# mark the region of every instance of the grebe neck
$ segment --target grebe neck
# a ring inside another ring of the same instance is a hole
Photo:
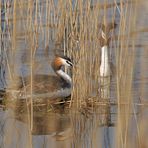
[[[56,73],[58,75],[63,79],[69,84],[71,85],[72,82],[71,77],[62,70],[60,69],[61,70],[57,70]]]
[[[110,76],[110,66],[109,61],[108,46],[106,45],[102,47],[101,50],[101,59],[100,72],[100,76]]]
[[[101,64],[108,64],[109,62],[108,52],[108,48],[106,44],[105,47],[104,45],[101,49]]]

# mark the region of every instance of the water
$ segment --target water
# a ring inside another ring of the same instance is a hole
[[[35,116],[34,121],[36,123],[33,130],[32,137],[28,136],[30,135],[29,127],[27,123],[27,122],[20,120],[19,117],[16,120],[14,117],[14,111],[10,109],[6,110],[8,111],[1,112],[0,116],[1,118],[1,139],[0,143],[1,147],[10,148],[14,148],[18,147],[25,148],[30,147],[30,138],[32,138],[32,143],[33,147],[41,148],[42,147],[55,147],[60,143],[63,145],[67,145],[68,148],[70,144],[69,141],[67,144],[67,139],[69,139],[69,134],[71,131],[70,123],[69,118],[68,116],[61,116],[60,114],[56,114],[54,113],[45,115],[45,113],[44,113],[44,117],[42,117],[38,115]],[[63,139],[61,143],[60,139]],[[49,122],[48,126],[47,123],[47,122]],[[61,134],[61,136],[58,135]],[[68,135],[68,136],[66,135],[67,133]]]
[[[38,148],[44,147],[45,148],[56,148],[54,147],[61,148],[77,147],[88,148],[92,147],[115,148],[115,141],[117,114],[117,109],[116,104],[107,109],[110,110],[109,114],[104,113],[104,109],[98,108],[96,112],[95,112],[90,109],[90,111],[85,109],[78,112],[72,112],[68,110],[65,111],[60,105],[56,112],[52,112],[51,106],[46,106],[43,102],[43,108],[37,107],[34,113],[34,119],[33,130],[31,133],[28,121],[30,117],[28,115],[23,109],[19,109],[19,113],[15,111],[14,107],[9,104],[6,110],[0,109],[0,147],[5,148],[27,148],[31,147]],[[148,91],[144,91],[148,89],[148,66],[147,68],[148,63],[147,38],[148,38],[147,29],[147,12],[147,1],[138,6],[138,17],[141,19],[137,19],[137,30],[141,31],[134,31],[137,35],[136,42],[136,48],[135,65],[133,85],[133,95],[135,102],[139,102],[139,100],[143,100],[147,102]],[[56,42],[50,38],[47,37],[47,34],[44,34],[44,27],[39,39],[39,46],[36,53],[36,65],[37,63],[36,73],[43,74],[54,74],[50,66],[48,66],[48,59],[52,61],[55,49],[60,53],[61,52],[60,48],[56,46]],[[22,75],[24,76],[31,72],[29,69],[30,65],[28,61],[29,46],[24,38],[22,22],[17,24],[17,31],[21,32],[18,37],[18,41],[16,49],[15,61],[16,72],[15,70],[16,75]],[[148,117],[148,110],[146,106],[142,108],[138,106],[133,106],[135,113],[131,113],[131,124],[135,123],[137,119],[143,120]],[[137,128],[135,124],[129,126],[132,128],[130,129],[130,135],[132,143],[136,145],[135,139],[131,137],[135,134],[137,134]],[[114,88],[116,84],[115,80],[113,79],[111,90],[111,97],[114,101],[115,92]],[[43,24],[46,24],[44,6],[39,9],[42,16],[42,20]],[[45,51],[42,50],[46,45],[48,41],[50,44],[47,57],[45,57]],[[116,10],[116,21],[120,20],[120,16],[118,10]],[[111,19],[112,9],[109,9],[108,14],[108,18]],[[5,87],[4,78],[1,82],[1,88]],[[56,36],[50,29],[48,33],[53,35],[53,39]],[[143,133],[148,136],[147,130]],[[10,57],[10,60],[13,61],[14,59]],[[3,77],[3,70],[1,70],[2,75]],[[3,63],[4,68],[6,63]],[[96,1],[93,1],[95,5]],[[25,24],[23,24],[25,29]],[[3,45],[6,47],[8,45]]]

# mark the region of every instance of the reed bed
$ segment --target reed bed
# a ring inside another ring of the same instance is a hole
[[[101,136],[101,130],[97,127],[102,126],[115,126],[115,137],[113,142],[115,147],[127,148],[132,146],[139,147],[147,147],[147,132],[146,121],[144,117],[146,103],[140,97],[140,102],[136,102],[138,97],[133,95],[134,89],[137,49],[138,45],[136,43],[138,36],[142,31],[146,32],[145,28],[140,29],[138,33],[137,28],[137,19],[139,7],[138,6],[143,4],[142,1],[135,0],[131,1],[115,0],[111,2],[107,1],[74,0],[76,1],[64,0],[55,1],[53,0],[46,0],[42,1],[36,0],[32,1],[16,0],[0,3],[1,16],[0,20],[1,56],[1,81],[3,88],[7,87],[9,89],[17,89],[19,85],[18,75],[24,76],[27,72],[30,76],[28,81],[31,83],[30,94],[32,95],[34,83],[33,78],[35,74],[40,73],[45,70],[52,60],[54,55],[59,54],[67,55],[73,59],[74,65],[72,71],[66,71],[72,75],[73,82],[73,86],[71,98],[66,104],[68,109],[72,113],[70,118],[73,130],[72,131],[73,136],[72,145],[75,147],[85,147],[89,142],[89,147],[94,147],[103,146],[101,140],[97,141]],[[101,85],[99,73],[100,62],[101,46],[99,41],[101,33],[102,24],[108,25],[108,23],[117,23],[117,28],[115,28],[111,31],[110,52],[110,61],[114,63],[116,70],[114,76],[110,79],[108,88],[109,96],[108,98],[102,98],[100,94]],[[32,97],[30,99],[25,101],[27,115],[25,117],[30,126],[29,129],[29,147],[32,147],[32,138],[34,113],[34,109],[39,109],[47,105],[48,111],[53,109],[54,105],[64,104],[65,102],[57,102],[53,105],[43,102],[44,103],[39,102],[40,106],[35,104]],[[115,124],[111,124],[111,109],[113,105],[116,106],[116,120]],[[141,85],[140,87],[142,96],[145,92],[145,86]],[[140,116],[137,117],[136,108],[140,108]],[[8,97],[5,103],[10,102],[14,99]],[[13,108],[18,108],[17,103],[13,103]],[[114,83],[114,93],[112,94],[112,83]],[[142,65],[141,69],[146,67],[146,65]],[[132,131],[132,125],[134,125],[134,131]],[[133,136],[132,132],[135,133],[134,139]],[[140,46],[148,47],[141,44]],[[77,109],[80,113],[78,115]],[[141,72],[141,78],[143,75]]]

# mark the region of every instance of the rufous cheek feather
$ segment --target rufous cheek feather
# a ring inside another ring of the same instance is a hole
[[[63,64],[61,58],[59,57],[58,56],[55,60],[55,65],[57,66],[61,66]]]

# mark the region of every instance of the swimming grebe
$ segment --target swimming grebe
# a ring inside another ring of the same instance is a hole
[[[44,98],[50,99],[59,98],[63,98],[67,97],[71,95],[71,91],[72,83],[71,77],[62,70],[62,66],[72,67],[73,65],[70,59],[71,58],[69,58],[65,56],[61,57],[57,56],[58,57],[55,57],[51,65],[53,69],[57,76],[53,75],[36,75],[33,77],[32,94],[31,91],[31,85],[29,84],[27,84],[29,79],[29,77],[23,78],[24,85],[21,85],[21,89],[17,95],[17,98],[24,99],[30,98],[31,97],[34,99],[39,98],[37,99]]]
[[[103,77],[107,77],[111,75],[111,70],[109,56],[109,43],[111,38],[110,38],[109,34],[112,29],[116,27],[116,24],[111,24],[113,23],[106,25],[108,26],[103,25],[102,28],[101,36],[100,40],[101,50],[101,59],[100,72],[100,76]]]

